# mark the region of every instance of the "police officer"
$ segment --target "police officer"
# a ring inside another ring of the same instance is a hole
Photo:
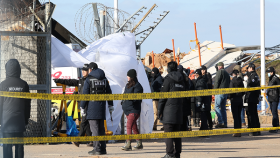
[[[26,125],[28,125],[28,121],[30,117],[31,99],[16,98],[4,97],[0,97],[0,114],[1,132],[4,138],[19,137],[23,137],[23,134],[26,130]],[[29,86],[26,81],[25,81],[20,78],[21,72],[21,68],[18,60],[14,59],[10,59],[5,65],[6,73],[6,79],[0,83],[0,91],[17,92],[29,92]],[[12,158],[13,154],[12,150],[13,144],[3,144],[3,158]],[[15,158],[24,158],[24,148],[23,144],[15,144]]]
[[[78,136],[85,136],[85,133],[87,136],[91,136],[92,135],[89,124],[88,120],[86,118],[86,114],[85,112],[82,116],[82,121],[80,125],[80,130]],[[82,73],[83,77],[79,79],[78,93],[81,94],[83,94],[83,91],[84,83],[89,73],[88,74],[89,67],[88,69],[89,64],[84,64],[83,68],[82,69]],[[73,142],[74,145],[78,147],[79,147],[80,143],[78,142]],[[93,143],[91,142],[86,146],[93,146]],[[80,103],[82,102],[78,101],[78,108],[80,108]],[[87,106],[86,104],[85,111],[87,111]]]
[[[272,89],[268,89],[267,92],[268,100],[270,104],[270,106],[272,113],[273,117],[272,122],[273,127],[279,127],[278,107],[279,101],[279,88],[276,88]],[[275,71],[273,67],[269,67],[266,71],[268,73],[269,81],[268,86],[280,85],[280,81],[278,77],[275,75]],[[277,133],[279,131],[277,130],[270,130],[269,132],[273,133]]]
[[[260,128],[260,124],[257,109],[257,105],[259,104],[260,98],[260,90],[256,90],[258,91],[250,91],[246,92],[245,97],[245,103],[248,103],[248,105],[246,108],[246,112],[248,120],[248,128]],[[252,63],[250,63],[247,68],[247,72],[248,79],[247,84],[247,88],[256,87],[260,87],[260,81],[259,77],[255,71],[255,65]],[[260,132],[252,132],[254,133],[250,133],[249,136],[256,136],[260,135]]]
[[[87,104],[88,102],[88,108],[86,112],[86,118],[89,122],[91,131],[92,132],[92,136],[96,136],[105,135],[105,132],[104,121],[106,118],[106,101],[81,101],[81,105],[80,105],[82,109],[81,112],[83,114]],[[84,83],[83,92],[83,94],[112,94],[112,92],[108,81],[105,75],[104,71],[98,68],[97,64],[93,62],[89,64],[89,74],[87,78]],[[100,155],[107,154],[106,149],[106,145],[105,141],[94,141],[93,144],[94,150],[88,152],[88,154],[93,155]],[[114,109],[113,105],[113,101],[107,101],[109,106],[109,112],[112,113]]]

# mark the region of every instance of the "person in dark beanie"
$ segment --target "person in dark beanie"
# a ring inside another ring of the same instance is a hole
[[[248,105],[246,108],[246,112],[248,120],[248,128],[260,128],[260,124],[257,109],[257,105],[259,104],[261,92],[260,90],[255,90],[257,91],[250,91],[246,92],[245,97],[245,103],[248,103]],[[255,70],[255,65],[252,63],[250,63],[247,68],[247,72],[248,79],[247,84],[247,88],[258,87],[260,87],[260,80]],[[259,132],[252,132],[254,133],[249,133],[249,136],[257,136],[262,134]]]
[[[198,109],[199,109],[201,113],[200,112],[201,120],[201,125],[200,130],[208,130],[209,128],[207,122],[207,115],[211,109],[211,105],[209,105],[209,100],[208,96],[199,96],[197,97],[196,98],[196,105]],[[207,89],[207,80],[203,76],[200,68],[195,71],[196,79],[197,77],[195,88],[197,90],[203,90]]]
[[[160,92],[162,84],[163,84],[163,78],[160,73],[158,67],[157,69],[156,67],[152,69],[152,73],[151,88],[151,92],[153,93]],[[157,126],[158,118],[157,113],[158,115],[158,101],[160,100],[156,99],[153,99],[153,103],[154,117],[154,121],[153,130],[157,130]]]
[[[227,94],[221,94],[219,95],[215,95],[215,109],[218,119],[218,124],[214,127],[219,128],[227,128],[227,117],[226,110]],[[230,80],[230,76],[224,68],[224,66],[223,62],[220,62],[216,65],[218,66],[218,70],[215,77],[214,89],[225,88],[229,88]]]
[[[272,126],[275,127],[279,127],[279,118],[278,114],[279,96],[280,88],[275,88],[273,89],[268,89],[267,91],[268,101],[270,104],[270,108],[273,116],[272,121]],[[269,79],[268,87],[269,86],[271,86],[280,85],[280,81],[278,77],[276,76],[275,71],[273,67],[269,67],[266,71],[268,75]],[[279,131],[277,130],[270,130],[269,132],[273,133],[277,133]]]
[[[104,119],[105,121],[106,119],[106,101],[81,101],[81,113],[82,115],[86,113],[86,119],[88,120],[92,134],[92,136],[98,136],[105,135]],[[83,92],[83,94],[90,94],[94,95],[99,94],[112,94],[112,92],[108,81],[103,70],[99,69],[96,63],[93,62],[89,64],[89,74],[87,78],[84,83]],[[94,149],[93,150],[88,152],[88,154],[93,155],[100,155],[107,154],[106,147],[106,142],[104,141],[94,141],[93,144]],[[108,108],[110,113],[114,112],[113,101],[107,101],[108,103]],[[85,111],[86,105],[87,107],[87,111]]]
[[[211,89],[213,88],[212,83],[212,75],[208,72],[207,71],[207,67],[203,65],[202,65],[201,69],[202,75],[204,79],[207,83],[207,89]],[[210,109],[207,113],[207,110],[205,113],[207,117],[209,128],[209,129],[213,129],[213,123],[212,121],[211,110],[212,96],[206,96],[207,100],[206,98],[207,102],[208,100],[207,105],[210,105]]]
[[[140,116],[141,110],[141,106],[142,100],[124,100],[126,101],[122,101],[122,108],[127,119],[127,133],[128,135],[132,134],[132,129],[134,134],[139,134],[139,131],[137,127],[137,120]],[[137,78],[137,74],[135,70],[133,69],[132,69],[127,72],[127,76],[128,82],[125,88],[124,93],[124,94],[131,93],[143,93],[143,89],[142,85],[138,82]],[[120,148],[123,150],[128,151],[132,150],[131,145],[131,140],[126,140],[125,144],[126,145]],[[137,139],[137,145],[132,148],[136,150],[140,149],[143,149],[142,140]]]
[[[171,98],[167,99],[160,99],[159,102],[158,111],[158,115],[160,120],[163,124],[164,130],[164,132],[173,132],[180,131],[183,121],[183,108],[184,98]],[[164,78],[164,82],[161,89],[161,92],[168,92],[185,91],[184,78],[181,73],[177,71],[177,63],[172,61],[168,63],[167,69],[168,75]],[[166,145],[166,154],[163,158],[171,158],[180,157],[182,146],[181,138],[167,138],[165,139]],[[174,144],[172,143],[175,143],[175,147],[174,149]]]
[[[89,123],[87,119],[86,118],[86,114],[85,112],[82,116],[82,120],[80,126],[80,130],[78,136],[85,136],[85,134],[88,136],[92,136],[92,132],[91,132]],[[83,91],[84,83],[88,76],[89,72],[88,73],[89,67],[88,69],[89,65],[90,64],[84,64],[83,68],[82,69],[82,73],[83,77],[79,79],[78,93],[81,94],[83,94]],[[73,142],[73,144],[78,147],[79,147],[80,143],[81,142]],[[86,146],[92,147],[93,145],[93,143],[91,142]],[[78,101],[78,107],[80,110],[80,103],[82,102]],[[86,104],[85,111],[87,111],[87,106]]]
[[[239,92],[241,93],[237,93],[229,94],[228,97],[230,99],[231,103],[231,109],[234,121],[234,129],[240,129],[242,126],[241,113],[243,106],[243,97],[245,93],[243,92]],[[233,70],[233,71],[231,74],[233,77],[230,83],[229,89],[230,88],[244,88],[243,80],[240,76],[239,78],[239,71],[237,70]],[[236,133],[232,135],[234,136],[232,137],[241,137],[241,133]]]
[[[29,99],[18,98],[4,97],[0,97],[0,115],[1,133],[4,138],[23,137],[26,130],[30,116],[31,100]],[[25,81],[20,78],[21,74],[21,68],[18,60],[14,59],[10,59],[5,65],[6,73],[6,79],[0,83],[0,91],[15,92],[29,92],[29,86],[26,81]],[[3,158],[13,158],[13,152],[12,150],[13,144],[3,144]],[[15,144],[15,158],[24,158],[24,148],[23,144]]]

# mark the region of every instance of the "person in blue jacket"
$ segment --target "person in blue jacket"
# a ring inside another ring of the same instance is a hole
[[[106,118],[106,101],[81,101],[81,114],[86,113],[86,118],[89,122],[91,131],[92,132],[92,136],[98,136],[105,135],[105,132],[104,121]],[[97,64],[93,62],[89,64],[89,74],[84,84],[83,90],[83,94],[112,94],[112,92],[108,81],[105,75],[104,71],[98,68]],[[100,155],[107,154],[106,149],[106,145],[105,141],[94,141],[93,144],[94,150],[88,152],[88,154],[93,155]],[[113,102],[114,101],[107,101],[109,106],[109,112],[111,113],[114,111]],[[84,111],[84,110],[87,104],[87,111]]]

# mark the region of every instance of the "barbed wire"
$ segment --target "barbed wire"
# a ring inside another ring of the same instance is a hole
[[[95,22],[93,10],[93,3],[88,3],[84,5],[77,11],[77,12],[74,19],[75,23],[75,29],[78,36],[80,38],[84,41],[88,43],[91,43],[99,39],[98,32],[97,34],[97,29],[94,23]],[[126,19],[130,14],[124,11],[118,9],[118,19],[117,23],[114,19],[114,13],[115,9],[110,7],[108,7],[100,3],[97,3],[98,15],[101,10],[106,11],[105,27],[106,36],[107,35],[114,33],[115,28],[115,24],[116,24],[118,29],[123,23],[124,23]],[[131,31],[134,25],[134,19],[131,19],[125,26],[122,31]]]

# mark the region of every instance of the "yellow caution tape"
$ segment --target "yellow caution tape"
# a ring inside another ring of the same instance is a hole
[[[242,133],[255,132],[261,131],[276,130],[280,129],[280,127],[273,127],[269,128],[253,128],[239,129],[217,130],[208,130],[194,131],[174,132],[162,133],[140,134],[124,135],[102,136],[97,136],[75,137],[35,137],[13,138],[1,138],[0,141],[1,144],[33,144],[50,143],[54,143],[75,142],[81,142],[100,141],[117,140],[138,139],[144,139],[165,138],[174,138],[195,137],[203,136],[222,135],[238,133]]]
[[[0,91],[0,96],[6,97],[21,98],[31,99],[48,100],[67,100],[88,101],[96,101],[117,100],[132,100],[153,99],[159,99],[178,98],[189,97],[206,96],[223,94],[227,94],[243,92],[259,90],[263,89],[278,88],[280,87],[280,85],[276,86],[257,87],[251,88],[226,88],[220,89],[200,90],[186,91],[170,92],[148,93],[140,93],[118,94],[70,94],[72,95],[64,94],[56,94],[38,93],[16,92],[12,92]]]

